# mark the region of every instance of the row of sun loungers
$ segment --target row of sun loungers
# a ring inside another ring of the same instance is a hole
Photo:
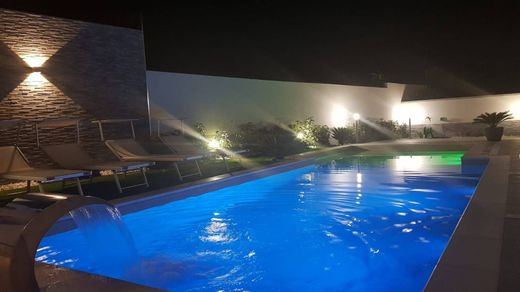
[[[83,193],[79,179],[82,177],[87,177],[91,176],[91,171],[66,169],[54,169],[34,168],[30,166],[28,161],[18,147],[14,146],[4,146],[0,148],[0,177],[5,179],[27,181],[27,189],[29,190],[31,181],[35,181],[39,182],[39,188],[40,192],[44,192],[44,184],[58,181],[75,180],[78,188],[78,192],[83,196]]]
[[[42,122],[36,125],[36,135],[37,145],[58,165],[64,169],[52,169],[32,168],[20,149],[15,146],[8,146],[0,147],[0,177],[6,179],[26,181],[29,190],[31,181],[39,182],[40,192],[44,192],[44,184],[59,181],[63,182],[73,180],[77,185],[79,194],[83,194],[79,178],[91,177],[93,171],[111,171],[117,188],[120,193],[126,189],[141,186],[149,187],[146,175],[147,168],[159,163],[173,164],[180,180],[190,176],[202,175],[198,160],[207,158],[215,154],[200,150],[192,143],[182,136],[165,135],[159,136],[161,141],[170,150],[172,154],[153,154],[149,152],[135,140],[135,133],[133,125],[134,120],[115,120],[93,121],[98,124],[101,140],[104,141],[103,128],[103,123],[122,122],[129,122],[132,132],[132,139],[104,140],[105,144],[119,161],[102,162],[95,159],[80,145],[79,120],[71,119],[62,119]],[[40,138],[42,131],[49,129],[74,126],[76,130],[76,143],[42,145]],[[142,176],[142,182],[134,185],[122,186],[119,175],[139,172]],[[192,163],[197,171],[190,173],[182,173],[179,163],[185,164]],[[0,121],[5,126],[12,126],[14,121]],[[229,169],[225,159],[225,155],[221,154],[228,171]]]

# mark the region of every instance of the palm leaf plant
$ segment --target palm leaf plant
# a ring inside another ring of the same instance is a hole
[[[335,127],[331,129],[332,135],[333,138],[337,140],[340,145],[344,145],[345,144],[354,141],[354,131],[352,128],[344,127]]]
[[[485,135],[488,141],[500,141],[502,137],[504,129],[503,127],[498,127],[499,124],[503,122],[514,118],[509,111],[504,111],[502,112],[494,112],[490,113],[486,112],[481,114],[475,118],[474,117],[473,123],[479,123],[488,125],[489,127],[484,130]]]
[[[475,123],[480,123],[489,125],[490,128],[495,128],[501,123],[507,120],[513,119],[513,118],[512,114],[508,111],[504,111],[502,112],[494,112],[490,113],[486,112],[476,117],[473,121]]]

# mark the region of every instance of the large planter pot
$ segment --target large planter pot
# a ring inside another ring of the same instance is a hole
[[[503,127],[495,127],[493,128],[486,128],[485,131],[485,135],[488,141],[501,141],[503,135],[504,129]]]

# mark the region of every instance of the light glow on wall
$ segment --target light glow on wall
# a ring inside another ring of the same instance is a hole
[[[24,83],[30,87],[34,88],[39,87],[44,84],[48,80],[40,73],[42,72],[32,72],[32,73],[28,75],[29,76],[25,79]]]
[[[39,56],[33,55],[24,55],[26,56],[21,56],[21,57],[24,61],[26,63],[32,68],[38,68],[42,66],[48,59],[48,57]]]
[[[509,107],[509,109],[511,113],[512,114],[514,119],[520,119],[520,101],[515,101],[514,103],[513,101]]]
[[[417,104],[405,103],[395,105],[392,109],[392,119],[401,123],[408,123],[410,118],[412,124],[424,124],[427,116],[426,112],[423,107]]]
[[[333,104],[330,114],[330,122],[333,127],[342,127],[346,125],[347,124],[348,116],[348,112],[346,108],[340,105],[335,104],[334,106]]]

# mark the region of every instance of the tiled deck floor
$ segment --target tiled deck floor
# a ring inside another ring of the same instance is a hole
[[[501,146],[500,155],[510,155],[511,161],[509,179],[509,187],[503,233],[503,239],[501,255],[501,264],[499,286],[498,291],[520,291],[520,160],[519,156],[520,152],[520,140],[506,140],[501,142]]]

